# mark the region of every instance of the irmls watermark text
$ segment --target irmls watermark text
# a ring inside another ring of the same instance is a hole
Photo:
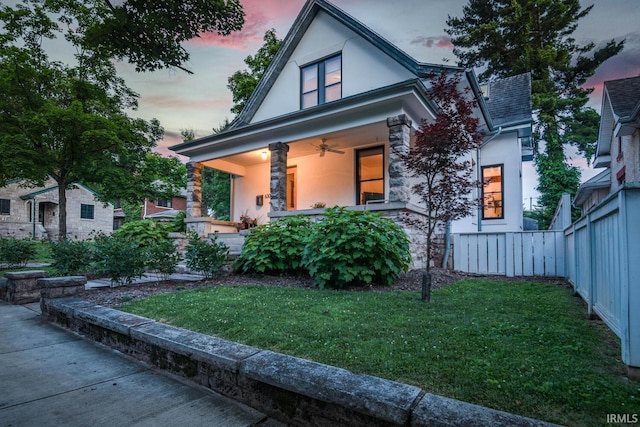
[[[607,414],[607,424],[637,424],[640,419],[639,414]]]

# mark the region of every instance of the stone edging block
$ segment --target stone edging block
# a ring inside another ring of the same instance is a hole
[[[534,427],[551,426],[551,424],[427,393],[417,387],[354,372],[233,342],[156,322],[152,320],[94,304],[77,298],[42,299],[41,304],[43,316],[75,331],[88,334],[92,338],[160,367],[185,375],[217,392],[251,405],[273,417],[293,425],[406,426],[468,426],[477,425]],[[185,358],[190,369],[186,370],[184,361],[171,362],[174,357]],[[294,405],[294,413],[278,405]],[[117,338],[100,340],[107,335]],[[281,401],[274,394],[286,397]],[[155,356],[142,352],[156,352]]]

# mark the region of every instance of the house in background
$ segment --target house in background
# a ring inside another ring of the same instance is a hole
[[[584,215],[609,194],[614,192],[626,183],[635,182],[640,182],[640,76],[604,82],[601,115],[594,167],[599,168],[606,167],[604,171],[582,184],[578,190],[574,199],[574,207],[581,208]]]
[[[422,119],[432,122],[438,113],[438,108],[428,96],[429,77],[442,71],[461,74],[461,90],[468,87],[478,102],[476,114],[486,135],[484,144],[471,156],[477,178],[488,183],[476,196],[485,200],[484,207],[468,217],[453,224],[453,231],[521,231],[523,227],[521,166],[524,146],[528,146],[531,134],[531,106],[530,75],[526,74],[491,82],[482,90],[473,72],[451,66],[420,63],[338,8],[323,0],[307,0],[280,49],[241,113],[226,131],[172,147],[176,153],[189,157],[187,223],[204,236],[215,229],[201,213],[201,171],[204,166],[232,173],[231,220],[238,222],[242,214],[258,219],[260,223],[294,214],[320,215],[323,210],[315,206],[340,206],[377,211],[396,219],[404,212],[423,216],[421,204],[411,191],[414,180],[406,170],[400,156],[409,150]],[[412,230],[406,230],[415,243],[419,240]],[[420,267],[423,260],[414,259],[414,267]]]
[[[187,203],[187,194],[186,189],[182,189],[180,194],[169,199],[158,199],[152,200],[145,198],[143,202],[142,215],[142,219],[154,219],[162,221],[169,221],[173,219],[181,212],[186,211]]]
[[[48,239],[57,239],[59,230],[58,223],[59,212],[58,193],[57,183],[50,177],[41,188],[24,187],[24,180],[12,180],[5,186],[0,188],[0,236],[4,237]],[[113,214],[114,210],[111,204],[105,204],[97,200],[93,191],[84,185],[75,183],[72,189],[67,190],[67,235],[68,239],[81,240],[87,239],[97,232],[109,233],[113,232]]]

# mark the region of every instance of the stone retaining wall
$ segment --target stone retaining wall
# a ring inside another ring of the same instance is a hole
[[[299,426],[469,426],[481,425],[502,426],[546,426],[550,424],[427,393],[417,387],[349,371],[236,343],[174,327],[74,298],[43,299],[41,305],[43,316],[67,328],[162,369],[177,373],[217,392],[246,404],[288,424]]]

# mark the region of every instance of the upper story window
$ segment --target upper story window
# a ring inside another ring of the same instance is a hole
[[[503,165],[494,165],[490,166],[482,166],[482,177],[484,185],[483,190],[483,219],[500,219],[504,218],[503,205]]]
[[[10,199],[0,199],[0,215],[10,215]]]
[[[301,69],[301,108],[306,108],[340,99],[342,95],[341,85],[342,81],[342,66],[341,55],[337,55],[321,61],[306,66]]]

